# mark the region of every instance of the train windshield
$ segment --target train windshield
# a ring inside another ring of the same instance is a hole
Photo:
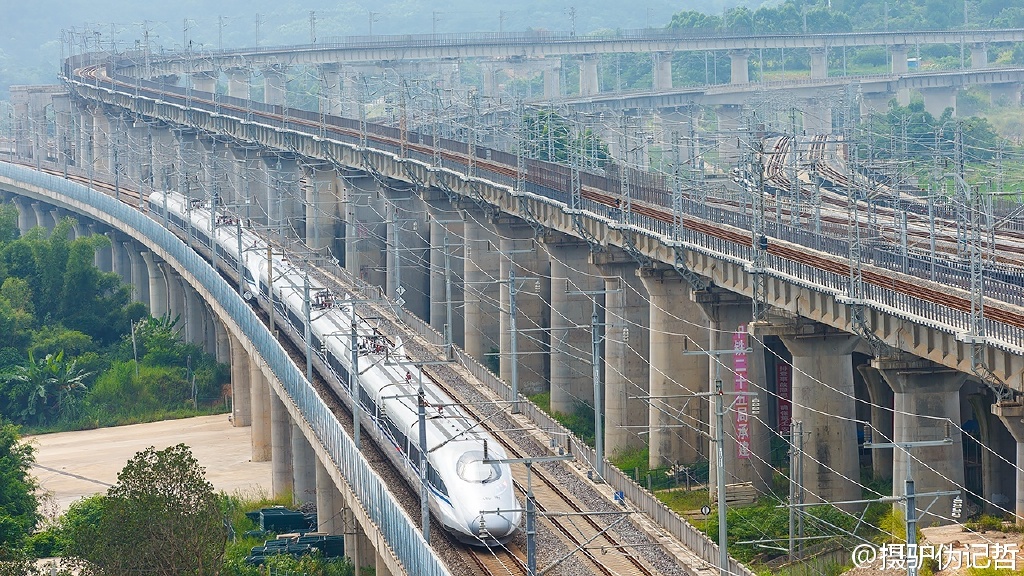
[[[483,451],[469,451],[462,455],[457,464],[457,473],[464,481],[483,484],[498,480],[501,476],[501,470],[498,464],[484,464],[485,455]]]

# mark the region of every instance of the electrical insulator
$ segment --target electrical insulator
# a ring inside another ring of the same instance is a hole
[[[755,396],[750,399],[750,415],[758,415],[760,412],[760,397]]]
[[[960,518],[962,514],[963,499],[958,495],[953,499],[952,503],[951,518]]]
[[[624,327],[622,331],[622,338],[624,342],[628,342],[629,340],[629,329],[628,327]]]

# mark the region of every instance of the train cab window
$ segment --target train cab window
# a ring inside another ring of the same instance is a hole
[[[462,455],[457,463],[456,468],[457,474],[464,480],[468,482],[485,484],[496,480],[501,477],[501,468],[496,464],[484,464],[485,456],[483,451],[469,451]]]
[[[436,470],[432,465],[428,463],[428,483],[445,496],[449,495],[445,484]]]

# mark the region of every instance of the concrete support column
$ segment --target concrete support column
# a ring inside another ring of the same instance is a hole
[[[108,233],[111,243],[111,253],[112,271],[120,277],[123,283],[131,285],[131,268],[130,261],[126,253],[124,242],[122,239],[124,236],[117,232],[112,231]]]
[[[250,70],[246,68],[233,68],[226,71],[228,78],[227,96],[247,100],[251,97],[249,93],[250,87]]]
[[[334,535],[339,534],[337,517],[342,513],[341,509],[335,507],[336,493],[338,491],[324,464],[314,455],[316,494],[317,532]]]
[[[35,123],[30,111],[29,94],[17,94],[17,96],[12,95],[12,103],[14,107],[14,123],[15,153],[17,157],[27,159],[33,157],[38,131],[35,127]]]
[[[604,290],[604,280],[591,273],[589,262],[590,247],[579,241],[558,235],[544,238],[542,245],[547,253],[551,268],[550,327],[550,392],[551,410],[570,414],[578,402],[594,407],[594,387],[592,367],[592,335],[590,329],[594,298],[601,304],[604,296],[597,294],[587,296],[568,293],[573,292]],[[598,323],[603,324],[599,316]]]
[[[342,110],[341,91],[343,83],[340,65],[336,64],[319,64],[321,82],[319,98],[320,111],[327,115],[342,116]]]
[[[1003,106],[1016,107],[1021,107],[1021,101],[1022,83],[1008,83],[1006,84],[995,84],[989,85],[990,96],[992,103]]]
[[[107,243],[95,249],[94,258],[94,265],[102,272],[112,272],[111,251],[109,237]],[[90,234],[98,234],[99,225],[95,224],[89,224],[88,227]],[[20,213],[19,215],[19,229],[20,227]]]
[[[161,267],[158,263],[157,256],[145,250],[141,255],[146,264],[149,287],[149,305],[151,315],[158,319],[168,315],[169,310],[168,305],[168,297],[167,284]]]
[[[910,47],[906,45],[895,45],[889,47],[889,50],[891,58],[891,72],[898,75],[908,73],[909,69],[908,62],[908,56]]]
[[[45,228],[48,232],[52,232],[56,224],[51,213],[48,211],[48,206],[38,202],[34,202],[30,205],[35,214],[38,225]]]
[[[871,404],[870,411],[870,416],[872,428],[871,442],[880,443],[893,442],[894,413],[894,396],[892,390],[882,377],[878,370],[864,363],[857,367],[865,383]],[[893,478],[893,449],[873,449],[871,453],[873,474],[876,479],[883,478]]]
[[[672,75],[672,64],[673,52],[657,52],[652,54],[653,66],[652,74],[653,76],[653,87],[655,91],[662,91],[671,90],[673,82]]]
[[[64,165],[74,164],[74,148],[73,144],[75,139],[72,110],[70,96],[66,94],[54,94],[52,98],[52,107],[54,115],[56,154],[57,164]]]
[[[947,446],[920,447],[894,450],[893,475],[893,495],[904,495],[908,465],[918,493],[957,489],[964,484],[964,470],[962,437],[960,431],[960,389],[966,379],[966,374],[945,368],[925,360],[902,361],[876,359],[871,362],[894,392],[894,439],[896,443],[942,440],[949,435],[953,442]],[[947,524],[953,497],[940,497],[931,509],[936,513],[923,514],[924,505],[919,506],[919,527]]]
[[[216,91],[217,77],[213,72],[198,72],[191,75],[192,86],[194,90],[211,94]]]
[[[345,220],[345,264],[348,271],[355,276],[373,285],[382,286],[386,283],[386,226],[383,222],[385,211],[379,196],[378,184],[373,178],[347,178],[345,182],[344,194],[346,215]]]
[[[888,110],[889,103],[894,96],[892,93],[884,92],[868,93],[861,93],[860,112],[862,116],[867,116],[873,113],[882,113]]]
[[[497,96],[498,89],[497,84],[497,74],[498,70],[495,64],[491,63],[483,63],[481,66],[481,70],[483,77],[483,96],[492,98]]]
[[[289,415],[282,400],[272,388],[267,392],[270,398],[271,416],[271,436],[272,490],[275,497],[291,494],[294,496],[294,482],[292,470],[293,462],[291,436],[292,427]]]
[[[561,98],[561,73],[562,71],[560,58],[555,58],[556,63],[549,67],[544,69],[543,73],[544,89],[544,96],[545,100],[555,100]]]
[[[979,69],[988,67],[988,48],[987,43],[976,43],[971,45],[970,61],[971,61],[971,69]]]
[[[26,197],[20,196],[14,196],[13,201],[18,211],[18,223],[19,233],[23,235],[27,234],[31,229],[38,225],[37,218],[30,202]]]
[[[639,398],[649,395],[650,373],[647,361],[650,343],[648,326],[650,314],[646,289],[636,273],[636,264],[622,254],[617,260],[607,253],[592,253],[591,258],[604,276],[605,301],[604,312],[605,331],[604,352],[605,437],[606,454],[614,455],[628,449],[644,447],[647,442],[646,434],[641,434],[641,427],[648,423],[650,413],[647,402]]]
[[[263,69],[264,81],[264,102],[271,105],[278,106],[284,106],[286,102],[286,89],[285,84],[286,80],[286,76],[282,68],[276,67]]]
[[[526,396],[548,390],[549,379],[548,360],[548,336],[543,330],[550,326],[550,289],[548,260],[538,253],[539,249],[534,239],[534,228],[514,219],[494,224],[498,236],[501,255],[499,259],[501,284],[500,289],[500,377],[507,382],[511,382],[512,365],[511,344],[511,295],[507,281],[512,270],[516,276],[517,338],[518,391]]]
[[[708,408],[706,403],[679,396],[702,393],[708,389],[707,375],[709,368],[707,355],[681,355],[682,350],[707,350],[709,345],[709,333],[706,320],[699,306],[692,302],[690,285],[673,271],[641,267],[638,272],[650,297],[650,375],[650,446],[649,461],[652,468],[681,463],[688,464],[706,459],[706,439],[702,431],[707,430]]]
[[[186,310],[186,299],[179,275],[165,261],[161,266],[167,281],[168,293],[168,307],[170,319],[177,322],[177,330],[182,334],[187,334],[184,330],[184,325],[187,321]]]
[[[214,338],[215,343],[214,354],[218,362],[227,363],[231,362],[231,349],[229,339],[229,334],[223,323],[215,317],[211,310],[210,315],[212,321],[213,329],[215,333]],[[248,356],[246,356],[247,363],[246,370],[248,370]]]
[[[723,450],[727,483],[752,482],[758,493],[766,493],[772,486],[770,439],[773,434],[766,418],[750,413],[755,398],[763,408],[768,406],[768,391],[764,348],[762,342],[748,334],[748,325],[752,316],[752,304],[750,298],[723,291],[713,290],[693,295],[711,322],[711,348],[717,350],[736,350],[736,341],[744,341],[750,350],[741,356],[735,353],[719,356],[719,375],[723,382],[723,391],[734,392],[742,385],[757,396],[745,398],[736,397],[733,407],[724,417],[724,431],[725,442]],[[709,429],[712,438],[716,437],[716,418],[712,413],[709,418]],[[710,392],[714,392],[715,363],[709,367]],[[710,473],[713,478],[717,467],[716,457],[710,459]],[[713,443],[709,450],[715,450]]]
[[[94,158],[93,153],[94,151],[93,146],[95,134],[93,112],[87,108],[83,107],[78,109],[78,122],[79,126],[76,165],[80,166],[87,170],[93,167]]]
[[[749,83],[749,60],[750,52],[747,50],[731,50],[729,54],[731,66],[730,84],[744,84]]]
[[[153,185],[156,190],[164,191],[177,189],[177,171],[176,167],[178,158],[177,147],[173,132],[167,129],[154,129],[152,133],[152,161]]]
[[[336,234],[335,223],[338,217],[339,203],[339,197],[337,189],[337,173],[327,165],[303,165],[305,200],[305,242],[311,249],[318,250],[331,247]]]
[[[583,96],[595,95],[599,93],[599,85],[598,68],[599,56],[595,55],[583,55],[580,61],[580,95]]]
[[[460,346],[464,346],[464,298],[463,289],[464,267],[464,227],[460,212],[447,200],[428,201],[430,244],[430,283],[429,287],[430,299],[429,321],[432,328],[443,334],[447,320],[447,311],[449,305],[446,301],[446,269],[445,244],[447,243],[448,276],[451,284],[451,296],[452,324],[449,328],[455,343]]]
[[[377,548],[376,552],[375,563],[376,561],[375,570],[375,576],[393,576],[385,561],[381,550]]]
[[[185,299],[185,330],[186,340],[203,348],[205,341],[206,333],[203,315],[203,303],[197,292],[181,278]]]
[[[501,269],[498,238],[485,222],[486,216],[484,212],[468,208],[464,213],[465,244],[464,277],[464,308],[465,312],[464,345],[467,353],[486,366],[488,355],[498,353],[500,349],[500,328],[499,311],[500,293],[507,290],[507,286],[500,284]]]
[[[827,48],[811,48],[809,51],[811,62],[810,77],[813,79],[822,79],[828,77],[827,55],[828,53]]]
[[[1017,526],[1024,526],[1024,420],[1024,407],[1019,403],[1004,402],[1000,404],[992,404],[991,409],[992,414],[998,417],[1012,436],[1016,443],[1015,463],[1015,488],[1014,511]]]
[[[954,118],[956,115],[956,99],[958,88],[954,87],[937,87],[933,88],[922,88],[920,90],[924,98],[925,110],[937,118],[941,116],[946,108],[952,108]]]
[[[852,353],[860,338],[849,334],[829,332],[805,335],[788,327],[788,335],[784,329],[780,335],[792,355],[792,420],[803,423],[803,483],[806,493],[805,502],[846,501],[860,499],[859,472]]]
[[[421,319],[429,319],[429,268],[427,264],[429,256],[429,231],[426,223],[424,206],[417,196],[405,196],[400,193],[390,193],[386,201],[387,259],[387,276],[386,293],[389,298],[403,301],[402,306]]]
[[[125,242],[124,246],[130,262],[132,282],[132,295],[134,300],[151,307],[150,300],[150,290],[148,278],[148,266],[146,262],[142,257],[139,248],[132,242]]]
[[[351,560],[357,574],[364,574],[363,569],[376,566],[376,554],[372,544],[354,518],[350,509],[345,509],[345,553]]]
[[[251,427],[252,461],[262,462],[272,460],[272,420],[271,391],[261,365],[262,360],[249,356],[249,379],[250,385]]]
[[[718,121],[718,132],[723,136],[719,150],[720,163],[724,166],[738,166],[745,152],[736,142],[741,138],[740,133],[743,121],[742,115],[743,109],[742,105],[721,105],[715,108]]]
[[[823,99],[815,98],[809,100],[806,106],[802,110],[803,131],[805,135],[824,134],[828,134],[832,133],[833,123],[833,110],[830,101]]]
[[[230,370],[232,401],[232,424],[236,427],[250,426],[252,421],[251,387],[250,378],[250,363],[248,355],[240,340],[233,335],[229,334],[230,352]]]
[[[318,461],[312,447],[299,426],[293,423],[291,427],[291,449],[293,461],[293,501],[297,504],[303,504],[316,501],[317,486],[316,482],[315,463]]]

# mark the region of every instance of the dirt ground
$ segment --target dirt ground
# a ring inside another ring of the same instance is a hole
[[[250,427],[231,427],[227,414],[101,429],[31,436],[27,438],[36,448],[36,462],[32,472],[39,482],[41,492],[45,494],[44,514],[57,516],[73,502],[83,497],[102,492],[116,482],[118,473],[134,454],[151,446],[161,449],[180,443],[186,443],[206,471],[206,476],[216,489],[231,493],[271,493],[271,462],[251,462]]]

